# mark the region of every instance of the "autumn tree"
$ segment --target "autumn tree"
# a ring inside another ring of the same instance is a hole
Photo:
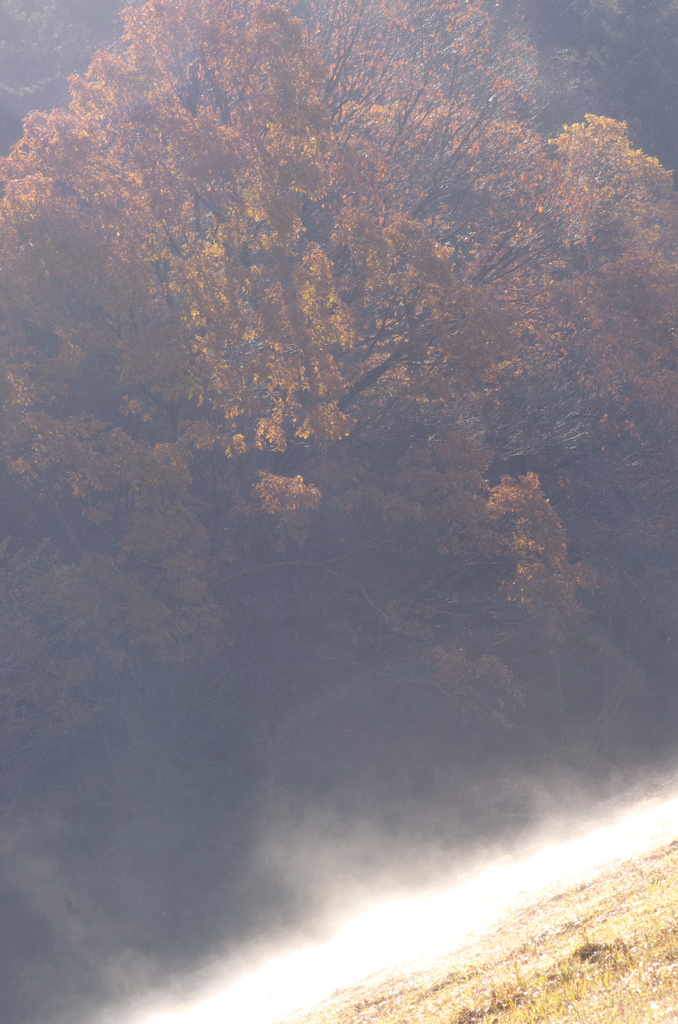
[[[378,613],[385,622],[400,623],[399,598],[437,550],[481,559],[503,543],[486,508],[485,457],[462,422],[470,397],[487,387],[497,364],[513,351],[521,313],[515,297],[536,284],[542,262],[555,257],[563,206],[563,183],[517,115],[522,98],[506,70],[527,75],[527,57],[514,48],[503,64],[492,49],[492,25],[483,10],[455,4],[305,11],[306,25],[268,3],[241,7],[157,1],[127,12],[122,46],[97,55],[85,79],[73,79],[70,111],[33,115],[5,167],[4,227],[6,336],[8,467],[17,486],[42,497],[82,575],[74,589],[73,614],[90,619],[114,663],[124,667],[142,647],[160,658],[216,654],[234,632],[223,611],[243,600],[243,580],[282,561],[343,566],[385,531],[391,556],[409,545],[415,523],[424,523],[432,546],[422,566],[413,566]],[[356,515],[367,525],[365,539],[340,547],[319,538],[351,535]]]
[[[630,144],[625,124],[589,115],[584,123],[568,127],[554,143],[558,161],[583,201],[575,207],[562,262],[551,266],[534,307],[530,338],[519,359],[506,362],[496,394],[486,396],[487,445],[496,453],[490,479],[536,471],[567,533],[570,556],[596,569],[600,588],[592,607],[599,648],[607,650],[608,666],[622,650],[636,674],[629,682],[623,669],[600,669],[607,710],[600,712],[609,726],[608,713],[639,688],[638,678],[654,679],[663,700],[671,700],[664,679],[670,678],[675,614],[675,481],[671,457],[676,443],[674,405],[676,363],[675,358],[676,204],[670,172]]]

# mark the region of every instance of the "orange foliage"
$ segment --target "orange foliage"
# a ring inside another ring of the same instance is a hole
[[[1,252],[3,455],[16,484],[52,509],[71,545],[74,613],[99,625],[114,661],[132,643],[162,658],[214,654],[227,640],[228,581],[275,560],[293,543],[310,566],[324,534],[386,536],[396,559],[410,550],[415,530],[435,556],[468,565],[513,564],[492,588],[554,623],[581,614],[577,591],[595,584],[593,572],[568,560],[566,533],[532,473],[488,487],[487,472],[494,455],[482,438],[480,411],[487,401],[501,406],[502,382],[543,358],[554,368],[553,343],[584,327],[597,340],[582,360],[582,377],[620,399],[627,380],[645,381],[672,416],[672,386],[660,364],[672,335],[674,254],[662,225],[672,204],[666,172],[627,145],[621,126],[597,117],[566,131],[551,154],[519,118],[531,72],[529,52],[509,40],[502,45],[483,6],[456,0],[312,3],[296,18],[276,2],[151,0],[126,12],[122,44],[97,54],[85,78],[74,77],[70,110],[30,115],[21,141],[2,163]],[[391,594],[392,624],[408,634],[400,593],[409,587],[427,611],[433,643],[451,594],[429,588],[430,567],[414,560]],[[652,334],[652,371],[622,339],[642,329]],[[630,430],[631,410],[620,406],[617,429]],[[355,557],[350,542],[328,564]]]

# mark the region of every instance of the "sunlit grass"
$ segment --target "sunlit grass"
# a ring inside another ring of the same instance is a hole
[[[473,1024],[480,1021],[513,1024],[532,1021],[613,1022],[678,1021],[674,941],[678,913],[678,796],[668,800],[639,806],[593,830],[560,842],[554,833],[526,849],[522,858],[504,858],[482,865],[448,889],[377,905],[347,920],[329,941],[254,962],[229,984],[215,982],[211,996],[182,1010],[144,1019],[144,1024],[268,1024],[278,1020],[308,1024]]]
[[[401,973],[374,980],[352,990],[339,993],[320,1008],[294,1019],[310,1024],[494,1024],[651,1024],[678,1024],[678,840],[659,850],[613,868],[593,881],[541,901],[517,915],[493,933],[418,973]]]

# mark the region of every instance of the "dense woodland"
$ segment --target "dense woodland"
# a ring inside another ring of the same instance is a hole
[[[295,921],[300,907],[278,876],[279,859],[319,838],[340,847],[355,833],[388,837],[391,851],[428,840],[454,845],[521,828],[531,813],[524,779],[607,780],[674,756],[678,708],[678,209],[672,173],[678,169],[678,4],[671,0],[419,0],[154,0],[123,12],[112,1],[0,2],[0,418],[0,632],[1,988],[7,1023],[87,1020],[88,1009],[190,965],[267,923]]]

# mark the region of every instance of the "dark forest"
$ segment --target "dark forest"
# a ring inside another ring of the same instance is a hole
[[[673,0],[287,0],[155,0],[125,9],[111,0],[1,0],[0,5],[0,810],[0,995],[6,1024],[73,1024],[263,930],[292,926],[318,909],[329,847],[364,860],[365,873],[430,842],[451,850],[517,834],[537,815],[585,792],[602,798],[673,761],[678,723],[678,166],[678,4]],[[291,849],[311,862],[306,890],[284,876]]]

